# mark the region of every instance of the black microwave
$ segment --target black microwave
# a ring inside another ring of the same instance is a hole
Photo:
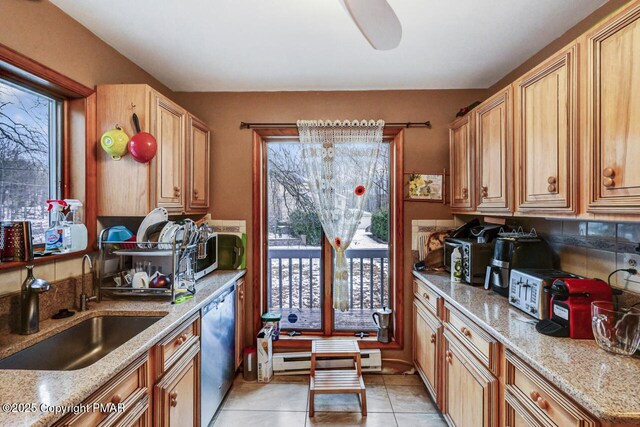
[[[206,241],[198,244],[198,248],[195,255],[196,256],[195,269],[195,276],[196,280],[205,276],[218,268],[218,233],[210,233]]]

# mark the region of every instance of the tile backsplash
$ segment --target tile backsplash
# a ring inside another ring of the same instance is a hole
[[[556,220],[537,218],[519,218],[514,220],[525,229],[535,228],[536,232],[547,240],[557,255],[560,269],[579,275],[606,280],[610,273],[617,269],[634,267],[640,270],[640,253],[636,249],[640,243],[640,223],[625,223],[567,220]],[[640,293],[640,275],[631,275],[625,272],[618,272],[611,279],[611,285],[635,293]]]
[[[82,257],[70,258],[36,264],[34,268],[34,276],[51,282],[63,280],[78,276],[81,274]],[[19,269],[0,270],[0,295],[11,293],[19,292],[23,281],[26,276],[26,268],[17,268]]]

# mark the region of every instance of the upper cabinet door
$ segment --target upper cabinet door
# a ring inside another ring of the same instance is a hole
[[[207,126],[202,122],[193,116],[189,116],[187,148],[188,161],[187,188],[187,212],[200,211],[206,211],[209,207],[210,156],[210,132]]]
[[[588,108],[586,116],[587,131],[591,162],[590,189],[588,210],[592,212],[631,213],[640,213],[640,168],[637,163],[640,158],[640,4],[634,2],[633,6],[605,21],[587,36],[588,61],[588,81],[587,90]]]
[[[473,110],[476,136],[476,153],[478,172],[478,212],[511,213],[511,196],[512,120],[512,90],[509,86],[484,102]]]
[[[575,213],[576,203],[576,169],[577,141],[576,127],[577,115],[577,72],[576,55],[577,45],[573,44],[525,75],[514,84],[515,90],[514,118],[515,124],[515,166],[517,201],[517,211],[525,213],[551,212],[568,213]]]
[[[474,167],[472,114],[469,114],[457,120],[451,124],[449,132],[450,146],[451,200],[451,208],[453,212],[461,212],[470,211],[475,208],[474,197],[475,193],[473,184],[474,180]]]
[[[158,151],[155,161],[156,205],[175,213],[182,213],[184,206],[183,200],[184,188],[185,136],[186,111],[161,95],[154,92],[154,101],[155,135],[158,145]]]

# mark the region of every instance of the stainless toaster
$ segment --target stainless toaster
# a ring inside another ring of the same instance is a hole
[[[551,286],[556,279],[563,278],[575,278],[580,277],[567,272],[551,269],[511,269],[509,285],[509,303],[514,306],[532,316],[540,320],[549,318],[549,308],[550,296],[544,289]]]

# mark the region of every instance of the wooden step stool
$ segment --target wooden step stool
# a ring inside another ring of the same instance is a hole
[[[367,415],[366,398],[366,391],[362,375],[361,360],[361,356],[358,344],[356,340],[348,339],[340,339],[338,340],[313,340],[312,345],[310,379],[310,397],[309,416],[314,417],[314,402],[315,394],[340,394],[355,393],[360,395],[362,413],[363,417]],[[316,371],[316,358],[330,358],[332,357],[352,357],[354,360],[354,369],[330,370],[322,370]]]

